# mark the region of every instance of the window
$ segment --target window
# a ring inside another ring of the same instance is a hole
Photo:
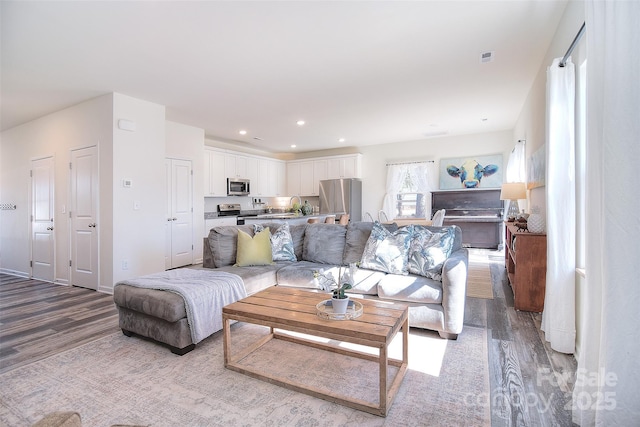
[[[418,192],[417,185],[412,178],[411,174],[407,172],[400,191],[397,195],[396,213],[394,218],[425,218],[425,211],[424,194]]]
[[[388,165],[387,178],[387,191],[383,205],[383,211],[389,219],[400,218],[421,218],[430,217],[430,215],[426,215],[426,198],[430,193],[429,182],[429,176],[433,171],[429,169],[434,162],[418,162],[414,163],[405,163]]]

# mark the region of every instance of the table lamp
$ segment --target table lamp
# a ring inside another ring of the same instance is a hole
[[[518,182],[516,183],[506,183],[502,184],[500,196],[500,200],[508,200],[510,201],[507,213],[508,220],[512,221],[516,218],[520,211],[519,210],[518,200],[522,199],[526,199],[526,190],[524,182]]]

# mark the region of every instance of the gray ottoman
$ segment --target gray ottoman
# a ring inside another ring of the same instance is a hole
[[[173,353],[183,355],[194,349],[195,345],[192,340],[183,298],[175,293],[161,290],[145,289],[127,285],[117,285],[114,290],[114,301],[119,312],[119,326],[126,336],[136,335],[154,340],[168,346]]]

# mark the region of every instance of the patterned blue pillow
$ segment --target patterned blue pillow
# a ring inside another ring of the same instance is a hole
[[[404,227],[399,229],[393,233],[389,231],[377,221],[373,225],[371,233],[365,247],[362,257],[360,267],[395,274],[408,275],[408,255],[412,230],[412,226]]]
[[[438,231],[432,231],[423,226],[414,226],[409,252],[408,267],[410,273],[427,277],[435,280],[442,281],[442,270],[444,263],[451,253],[455,235],[453,227],[445,227]]]
[[[293,241],[290,232],[288,223],[284,222],[275,232],[271,234],[272,257],[273,261],[297,261],[294,249]],[[265,228],[260,224],[254,224],[254,233],[258,233]]]

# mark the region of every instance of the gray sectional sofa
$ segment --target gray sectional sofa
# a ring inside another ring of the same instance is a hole
[[[267,265],[245,266],[241,267],[235,266],[239,229],[252,236],[255,228],[251,225],[213,227],[204,241],[203,268],[221,270],[239,275],[243,279],[248,296],[273,285],[320,291],[320,286],[314,276],[314,270],[336,274],[338,267],[361,261],[374,224],[370,222],[352,222],[346,226],[337,224],[303,224],[288,227],[297,261],[280,261]],[[381,299],[404,303],[409,307],[409,326],[437,331],[443,338],[456,339],[463,327],[468,261],[468,250],[462,247],[461,229],[454,226],[451,252],[442,267],[441,281],[416,274],[393,274],[366,268],[358,268],[354,280],[354,288],[348,291],[354,297]],[[122,286],[117,286],[113,296],[120,313],[120,326],[125,334],[135,333],[168,344],[174,353],[181,354],[192,349],[184,305],[180,296],[167,292]],[[276,231],[282,224],[267,223],[264,226]],[[391,232],[398,230],[397,225],[392,224],[383,226]],[[434,232],[442,231],[444,227],[423,227]]]
[[[320,290],[319,286],[313,275],[314,269],[322,272],[352,263],[361,261],[364,249],[373,228],[372,222],[352,222],[347,226],[324,224],[305,224],[290,227],[297,262],[277,262],[268,266],[234,267],[238,229],[253,236],[253,226],[229,226],[213,228],[205,240],[203,267],[219,269],[240,275],[243,279],[249,295],[272,285]],[[468,259],[468,250],[462,247],[461,230],[454,226],[455,237],[451,254],[443,266],[442,281],[435,280],[415,274],[401,275],[360,268],[356,272],[355,287],[347,292],[366,298],[373,298],[402,302],[409,306],[409,326],[438,331],[443,338],[455,339],[462,330],[464,313]],[[281,224],[263,224],[274,231]],[[396,231],[397,225],[386,225],[390,231]],[[425,227],[431,230],[438,231],[441,227]]]

